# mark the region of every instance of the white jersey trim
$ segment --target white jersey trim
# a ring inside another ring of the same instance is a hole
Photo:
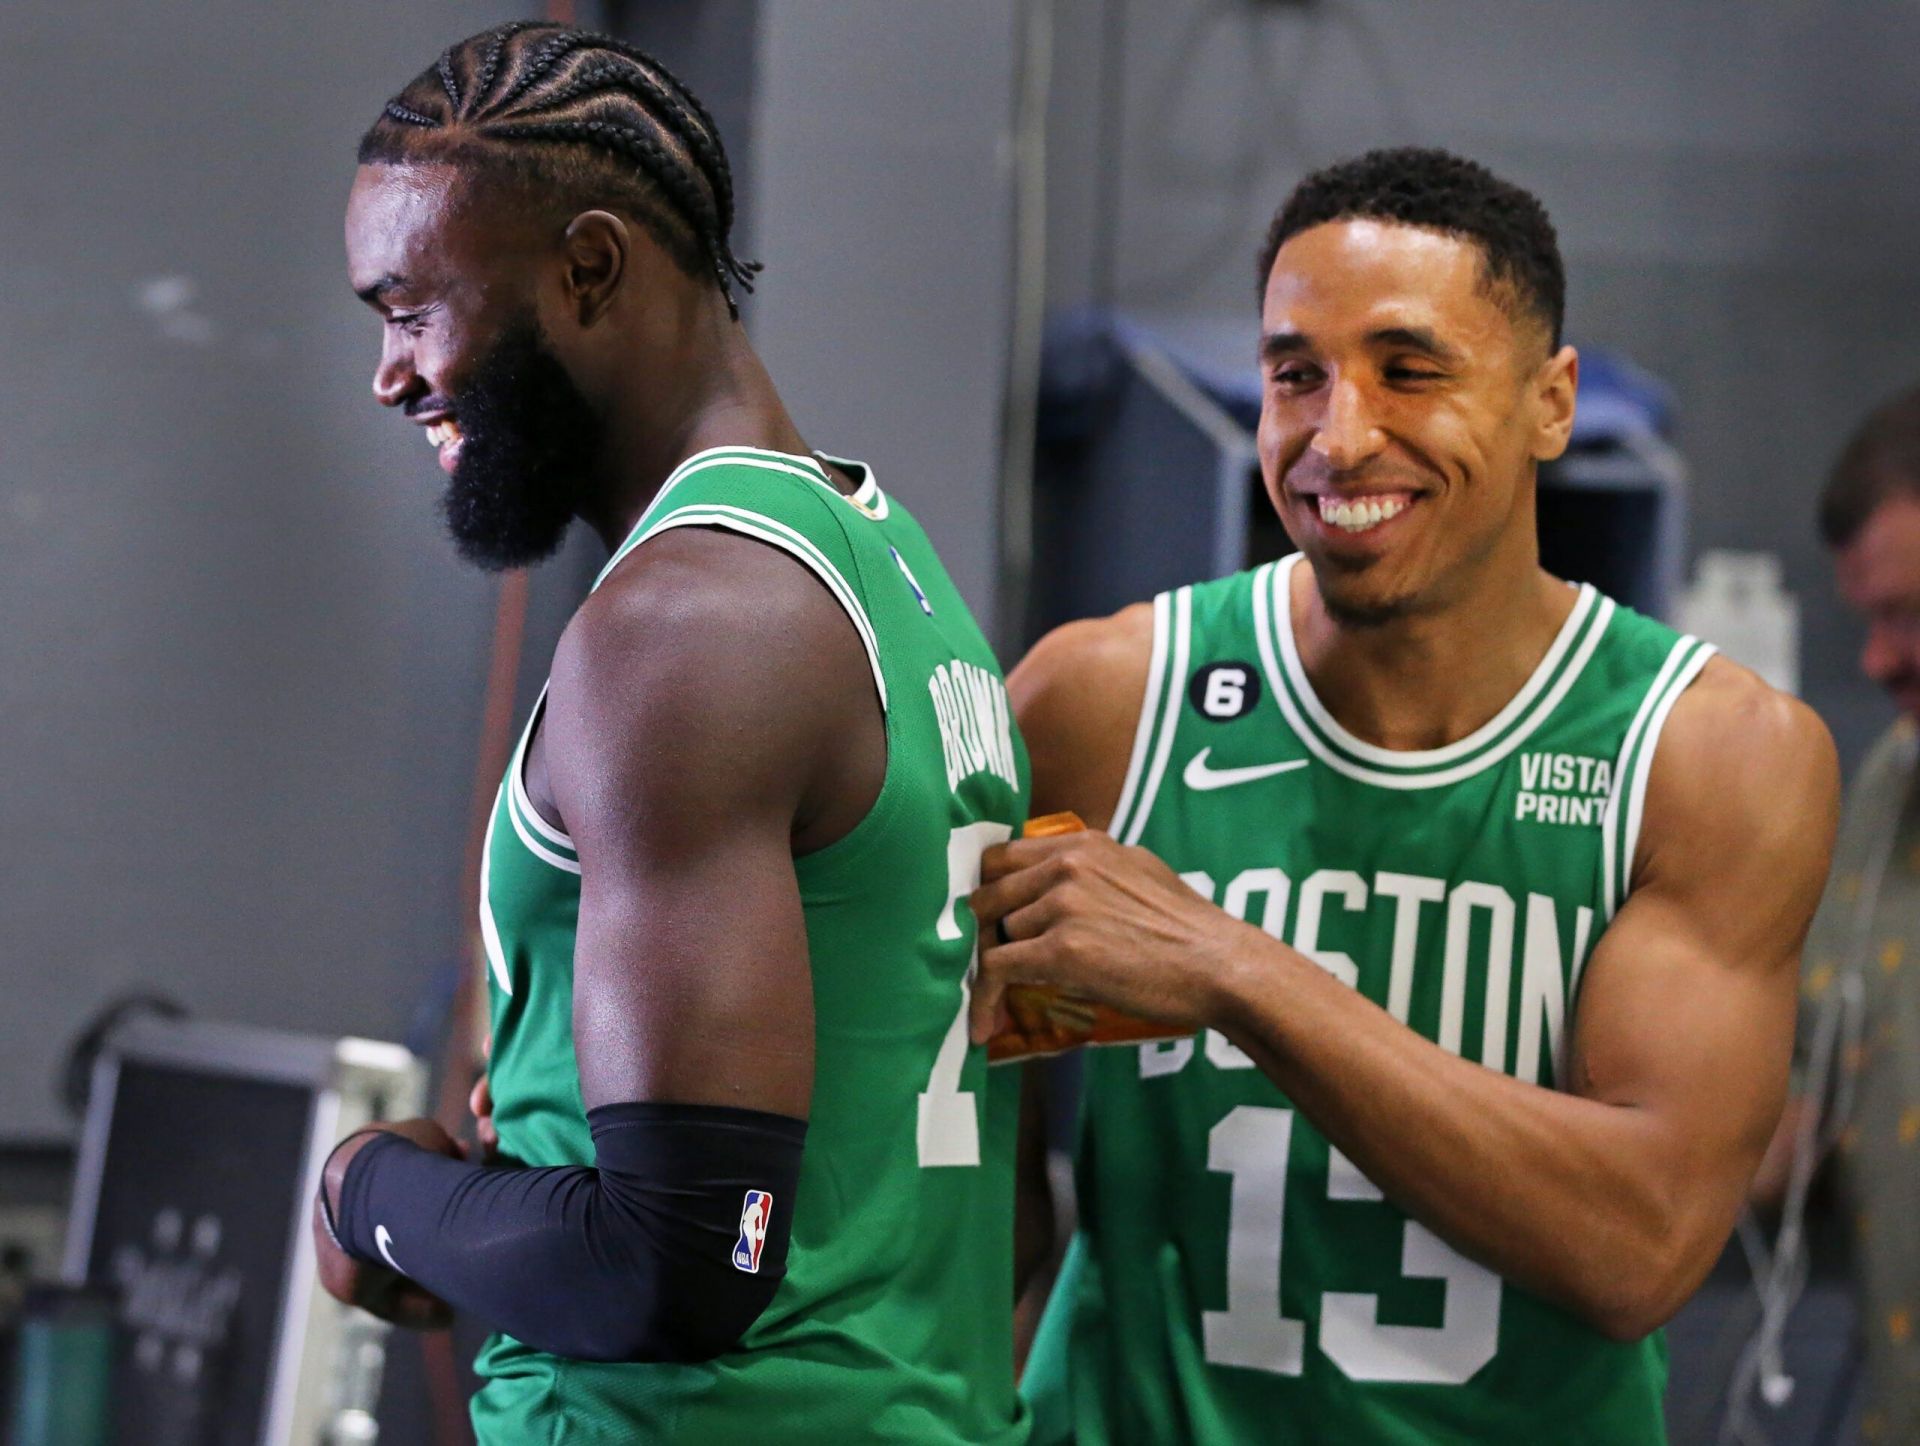
[[[564,857],[547,847],[528,827],[520,810],[509,804],[507,812],[516,833],[527,850],[540,860],[560,870],[576,875],[581,874],[582,868],[577,860]]]
[[[1432,767],[1452,762],[1492,743],[1525,712],[1546,685],[1594,609],[1599,595],[1590,584],[1578,587],[1575,603],[1539,664],[1521,687],[1493,718],[1467,736],[1431,750],[1391,750],[1361,739],[1339,723],[1316,695],[1300,659],[1291,622],[1291,574],[1303,555],[1295,554],[1277,563],[1273,584],[1274,629],[1278,638],[1282,659],[1304,712],[1332,742],[1364,763],[1403,769]]]
[[[526,754],[547,700],[549,684],[544,684],[533,707],[510,771],[510,783],[513,801],[530,826],[547,841],[577,854],[577,848],[567,833],[547,822],[533,806],[524,778]]]
[[[1153,751],[1153,761],[1141,794],[1136,812],[1120,842],[1127,844],[1137,844],[1144,831],[1167,767],[1179,721],[1179,709],[1184,696],[1183,682],[1188,665],[1191,621],[1191,586],[1180,588],[1171,595],[1171,625],[1172,659],[1167,678],[1160,733]]]
[[[1621,812],[1632,793],[1632,776],[1629,771],[1640,738],[1690,649],[1696,645],[1696,639],[1684,636],[1676,640],[1648,688],[1623,738],[1614,767],[1614,790],[1603,816],[1602,825],[1603,906],[1606,920],[1611,921],[1622,898],[1621,881],[1628,870],[1620,865],[1621,852],[1618,841]]]
[[[1141,782],[1157,715],[1168,644],[1168,595],[1160,594],[1151,603],[1153,622],[1149,673],[1142,699],[1130,759],[1119,797],[1109,824],[1109,832],[1117,838],[1123,834]]]
[[[1399,774],[1361,766],[1339,755],[1303,717],[1294,703],[1274,647],[1276,634],[1291,638],[1290,623],[1273,616],[1277,605],[1269,599],[1269,589],[1255,588],[1253,597],[1256,637],[1268,679],[1284,716],[1298,738],[1322,763],[1357,781],[1393,790],[1413,790],[1447,786],[1490,768],[1512,753],[1547,720],[1581,676],[1617,610],[1612,600],[1596,594],[1598,605],[1570,661],[1534,710],[1497,744],[1450,768],[1418,774]],[[1273,594],[1283,598],[1286,574],[1277,570]],[[1424,761],[1429,754],[1412,752],[1392,755],[1402,760]]]
[[[495,981],[504,994],[511,996],[513,992],[512,980],[505,961],[503,947],[491,904],[491,848],[495,827],[491,823],[483,839],[483,852],[480,868],[478,912],[484,950]],[[500,800],[496,798],[496,819]]]
[[[1674,706],[1714,654],[1713,646],[1688,638],[1697,644],[1696,650],[1681,667],[1648,721],[1647,732],[1635,772],[1627,810],[1621,857],[1622,901],[1631,892],[1637,851],[1637,842],[1642,823],[1645,799],[1660,737]]]
[[[628,545],[629,552],[660,532],[684,526],[718,527],[751,536],[787,551],[816,574],[851,619],[865,649],[883,713],[889,708],[888,694],[873,628],[865,610],[838,568],[806,536],[776,519],[746,509],[715,504],[695,503],[670,513],[656,521]]]
[[[849,504],[871,520],[885,520],[891,509],[871,466],[858,460],[821,454],[807,456],[742,445],[728,445],[704,449],[683,460],[666,479],[647,509],[647,517],[660,512],[663,499],[677,486],[695,473],[719,466],[749,466],[780,473],[819,485],[834,499]],[[644,518],[614,552],[593,580],[597,588],[611,572],[653,528]],[[828,461],[844,468],[859,468],[865,479],[852,495],[841,493],[825,471]]]

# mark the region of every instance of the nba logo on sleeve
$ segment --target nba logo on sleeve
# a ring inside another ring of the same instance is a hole
[[[732,1262],[737,1269],[749,1273],[758,1273],[762,1253],[771,1216],[772,1198],[769,1192],[749,1189],[745,1194],[740,1224],[739,1236],[733,1251]]]

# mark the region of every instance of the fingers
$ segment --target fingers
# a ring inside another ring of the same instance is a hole
[[[1059,854],[1085,848],[1097,840],[1106,838],[1104,834],[1081,832],[1072,834],[1013,840],[990,848],[982,856],[982,881],[991,881],[1032,867]]]
[[[464,1157],[459,1145],[435,1120],[420,1118],[388,1123],[379,1127],[393,1133],[398,1134],[423,1149],[457,1159]]]
[[[983,867],[983,884],[971,894],[970,903],[980,926],[983,942],[998,938],[995,926],[1000,920],[1039,901],[1058,882],[1059,868],[1030,865],[1012,872],[1001,871],[998,876],[989,880]],[[1057,840],[1034,840],[1022,842],[1053,843]]]
[[[418,1330],[444,1329],[452,1324],[453,1311],[445,1302],[405,1276],[382,1267],[361,1264],[355,1303],[372,1314],[406,1328]]]
[[[1004,997],[1007,985],[1037,981],[1032,974],[1045,946],[1043,940],[1029,939],[982,949],[980,967],[973,984],[969,1004],[969,1036],[973,1043],[983,1043],[1008,1024],[1009,1016]]]

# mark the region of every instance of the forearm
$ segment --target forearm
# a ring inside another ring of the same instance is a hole
[[[765,1306],[782,1277],[805,1124],[753,1111],[625,1104],[591,1111],[599,1168],[489,1169],[431,1153],[395,1136],[378,1136],[349,1160],[340,1189],[337,1216],[342,1245],[350,1254],[394,1268],[446,1301],[533,1347],[573,1358],[607,1360],[704,1360],[730,1347]],[[735,1260],[749,1190],[772,1197],[760,1242],[745,1264]]]
[[[1292,950],[1248,931],[1216,1010],[1219,1027],[1387,1197],[1461,1251],[1612,1334],[1634,1336],[1652,1328],[1692,1290],[1701,1258],[1710,1261],[1735,1207],[1719,1200],[1711,1172],[1694,1174],[1658,1122],[1644,1110],[1586,1099],[1515,1079],[1444,1051]]]

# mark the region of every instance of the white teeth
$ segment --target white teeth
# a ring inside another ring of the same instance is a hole
[[[1319,514],[1323,521],[1349,533],[1363,532],[1400,514],[1410,504],[1406,497],[1364,498],[1350,501],[1327,495],[1317,497]]]
[[[432,424],[426,428],[425,435],[430,444],[437,448],[457,439],[461,436],[457,423],[450,419]]]

